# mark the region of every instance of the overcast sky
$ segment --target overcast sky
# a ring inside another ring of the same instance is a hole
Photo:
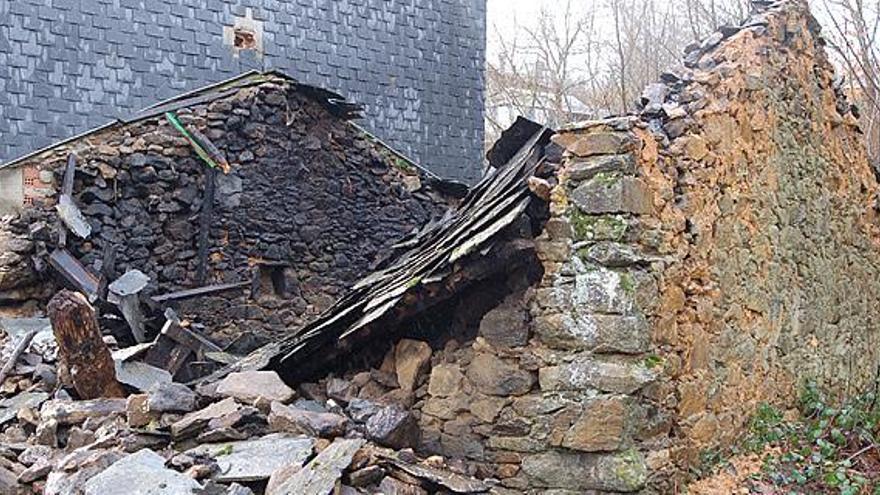
[[[558,5],[560,0],[487,0],[487,50],[491,59],[495,48],[494,39],[498,30],[506,34],[515,31],[517,19],[522,23],[528,24],[528,19],[534,19],[542,6]],[[589,0],[574,0],[586,2]]]

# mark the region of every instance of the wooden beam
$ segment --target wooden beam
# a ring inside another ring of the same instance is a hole
[[[120,383],[116,380],[115,365],[110,352],[102,336],[94,310],[83,294],[63,289],[50,300],[48,307],[48,314],[58,346],[58,357],[62,380],[72,385],[82,399],[125,397],[125,392]]]

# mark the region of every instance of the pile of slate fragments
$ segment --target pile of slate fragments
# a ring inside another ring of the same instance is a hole
[[[170,374],[141,361],[146,345],[118,349],[112,337],[104,337],[115,363],[117,377],[127,397],[78,400],[67,380],[65,367],[49,319],[0,317],[0,363],[11,363],[0,392],[0,494],[92,495],[171,494],[367,494],[494,493],[491,481],[479,481],[467,475],[464,467],[435,456],[421,460],[411,449],[418,440],[417,418],[395,399],[401,389],[412,388],[426,356],[405,350],[421,348],[403,341],[390,351],[380,369],[303,384],[294,391],[272,371],[249,371],[230,374],[218,381],[191,386],[173,381]]]

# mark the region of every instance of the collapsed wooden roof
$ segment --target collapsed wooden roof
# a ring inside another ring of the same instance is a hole
[[[222,373],[252,369],[273,369],[293,377],[317,370],[330,359],[350,352],[355,346],[392,329],[394,324],[424,311],[436,303],[449,298],[465,286],[503,270],[522,250],[532,248],[521,243],[501,242],[503,231],[520,219],[534,198],[527,183],[544,162],[544,149],[554,132],[522,118],[499,140],[490,156],[508,158],[504,164],[494,163],[496,168],[475,186],[458,207],[449,211],[440,221],[427,225],[412,237],[401,241],[376,271],[358,282],[338,301],[309,324],[295,331],[285,338],[262,347]]]

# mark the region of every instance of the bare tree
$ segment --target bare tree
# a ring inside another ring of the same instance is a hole
[[[749,15],[751,0],[570,0],[557,4],[548,2],[535,18],[511,32],[494,32],[499,52],[487,64],[487,138],[489,143],[519,114],[554,126],[580,118],[592,118],[631,112],[644,87],[657,79],[664,70],[678,66],[684,46],[706,37],[722,25],[737,23]],[[861,117],[870,157],[880,166],[880,56],[877,43],[880,30],[880,0],[809,0],[825,31],[833,55],[842,72],[846,92],[863,110]]]
[[[513,34],[496,32],[497,57],[487,60],[487,140],[493,140],[512,120],[515,115],[521,115],[541,121],[551,126],[558,126],[584,113],[585,107],[576,95],[583,93],[582,88],[589,86],[598,71],[596,64],[598,47],[595,40],[595,12],[591,9],[575,9],[570,0],[556,9],[542,8],[533,23],[520,27]]]
[[[867,151],[876,169],[880,163],[880,105],[877,100],[880,95],[880,62],[878,58],[877,38],[880,27],[880,1],[850,0],[815,0],[813,4],[824,22],[826,29],[826,38],[842,71],[844,88],[850,97],[862,108],[861,123],[865,131]]]

